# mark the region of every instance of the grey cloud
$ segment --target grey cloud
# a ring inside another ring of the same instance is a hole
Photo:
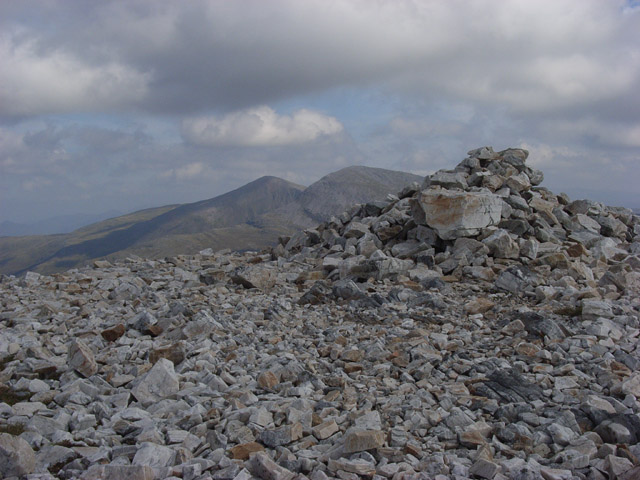
[[[498,102],[519,111],[555,111],[630,94],[640,74],[640,57],[626,54],[640,41],[636,13],[622,14],[622,3],[585,0],[577,13],[574,0],[532,2],[400,1],[372,2],[361,0],[331,2],[290,0],[234,2],[200,0],[191,2],[106,2],[74,11],[76,3],[61,2],[52,4],[78,22],[66,21],[67,30],[42,32],[30,25],[31,12],[24,22],[5,20],[9,37],[25,71],[8,76],[5,113],[49,111],[56,108],[97,109],[113,106],[179,112],[239,109],[299,94],[326,90],[339,85],[387,84],[388,88],[402,88],[427,97],[446,95],[470,101]],[[64,103],[56,104],[41,83],[33,82],[33,69],[49,69]],[[20,77],[31,81],[36,97],[28,100],[17,84]],[[99,94],[89,97],[92,86]]]
[[[124,130],[72,125],[64,127],[45,127],[20,134],[0,128],[0,191],[3,197],[0,219],[38,219],[63,213],[81,213],[104,208],[126,211],[172,203],[180,203],[214,197],[247,183],[263,175],[274,175],[302,184],[309,184],[325,174],[354,163],[363,163],[363,157],[351,138],[342,132],[328,137],[319,137],[304,144],[272,146],[268,148],[218,147],[203,147],[182,143],[163,144],[150,137],[144,129]]]
[[[469,148],[487,143],[499,148],[528,144],[532,150],[532,159],[554,156],[546,168],[548,187],[605,188],[596,195],[605,200],[623,190],[627,204],[640,205],[633,184],[638,182],[638,139],[640,111],[639,9],[625,10],[626,2],[593,0],[516,1],[362,0],[275,0],[160,2],[148,0],[89,2],[82,0],[35,0],[26,2],[0,2],[0,117],[6,128],[0,128],[0,189],[25,211],[77,209],[78,199],[88,198],[121,210],[210,197],[241,185],[263,174],[274,174],[304,184],[342,166],[358,163],[425,173],[457,163]],[[340,115],[345,92],[363,90],[388,99],[386,114],[373,104],[367,114],[357,111],[362,101],[353,101],[348,114]],[[242,120],[261,104],[276,109],[278,101],[291,102],[291,110],[283,109],[249,136]],[[291,111],[305,107],[325,111],[317,129],[300,128]],[[139,114],[154,118],[158,129],[134,126],[102,128],[109,113],[115,126]],[[326,95],[328,107],[304,104],[309,94]],[[86,125],[68,125],[78,112]],[[208,131],[232,125],[225,135]]]

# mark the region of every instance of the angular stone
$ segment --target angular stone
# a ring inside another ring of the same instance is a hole
[[[164,358],[160,358],[155,364],[145,375],[138,380],[136,380],[131,392],[139,402],[146,406],[179,392],[179,381],[174,369],[173,362]]]
[[[373,463],[363,459],[355,459],[351,460],[343,458],[336,460],[330,459],[328,465],[329,470],[333,472],[339,472],[339,471],[351,473],[362,476],[367,477],[373,476],[376,472],[375,466]]]
[[[506,230],[500,229],[483,240],[483,242],[489,249],[491,255],[495,258],[506,258],[515,259],[519,257],[520,249],[517,243]]]
[[[624,422],[608,419],[599,424],[594,431],[602,438],[602,440],[608,443],[619,444],[632,444],[636,438],[634,432],[630,429],[631,425],[625,424],[627,422]]]
[[[468,187],[466,179],[466,175],[461,172],[438,171],[425,179],[425,183],[423,184],[423,188],[432,185],[436,185],[441,186],[446,189],[465,189]]]
[[[519,373],[515,370],[511,369],[498,369],[489,374],[485,383],[478,385],[477,390],[490,398],[500,399],[509,402],[517,403],[530,401],[538,399],[542,396],[542,390],[539,385],[529,382]]]
[[[264,446],[256,442],[249,442],[241,444],[235,446],[230,449],[231,455],[233,459],[246,460],[250,457],[251,454],[264,451]]]
[[[3,478],[28,475],[34,471],[36,466],[36,457],[34,452],[30,445],[22,438],[6,433],[0,433],[0,476]]]
[[[529,178],[524,172],[507,178],[505,184],[512,192],[521,193],[531,188],[531,183]]]
[[[588,320],[595,320],[599,317],[612,318],[613,314],[611,306],[608,302],[600,300],[592,299],[584,299],[582,302],[582,315],[583,319]]]
[[[366,430],[362,431],[349,432],[345,437],[344,449],[345,453],[351,453],[369,450],[380,447],[384,444],[386,436],[381,430]]]
[[[273,448],[285,445],[302,438],[303,426],[299,423],[294,423],[296,424],[282,426],[276,429],[270,430],[263,430],[258,437],[259,441],[268,447]]]
[[[510,267],[499,275],[495,282],[497,288],[516,294],[521,294],[530,281],[528,269],[523,266],[515,265],[517,266]]]
[[[277,280],[275,271],[271,268],[260,265],[252,265],[236,269],[230,277],[233,282],[244,287],[249,289],[254,288],[267,292],[273,288]]]
[[[349,238],[354,238],[358,239],[364,236],[365,234],[370,233],[370,229],[368,225],[365,225],[361,223],[355,221],[350,223],[347,227],[344,232],[344,237],[348,239]]]
[[[464,447],[475,450],[478,446],[487,445],[487,440],[479,431],[475,430],[464,430],[458,433],[458,440],[460,444]]]
[[[88,377],[97,373],[98,367],[93,353],[89,347],[79,340],[74,340],[69,347],[68,358],[68,365],[82,375]]]
[[[276,386],[279,382],[278,378],[273,372],[269,371],[264,371],[258,375],[257,381],[259,386],[264,389],[271,389]]]
[[[334,434],[339,431],[339,428],[335,421],[336,420],[328,420],[312,428],[313,434],[318,440],[323,440],[330,437]]]
[[[164,347],[156,348],[152,350],[149,354],[149,363],[155,364],[160,358],[164,358],[171,361],[174,365],[178,365],[185,359],[186,355],[186,350],[184,342],[178,342],[171,345]]]
[[[640,373],[636,373],[627,379],[622,383],[622,393],[626,395],[626,394],[633,395],[640,400]]]
[[[502,202],[500,198],[489,193],[448,191],[434,189],[423,191],[419,197],[419,203],[424,212],[426,225],[434,229],[442,239],[449,240],[476,235],[485,227],[498,224],[501,218]]]
[[[264,480],[292,480],[296,475],[296,474],[285,468],[276,464],[265,452],[258,452],[251,456],[249,463],[249,470],[255,476]]]
[[[619,478],[628,471],[632,469],[634,465],[630,460],[626,458],[622,458],[614,455],[608,455],[606,459],[608,466],[607,470],[609,474],[610,478]]]
[[[113,342],[123,336],[126,330],[124,324],[120,323],[110,328],[106,329],[101,332],[102,337],[109,342]]]
[[[574,476],[570,470],[553,468],[547,467],[542,467],[540,470],[540,474],[543,480],[573,480]]]
[[[594,424],[598,425],[604,421],[617,413],[615,409],[611,403],[604,399],[594,395],[589,395],[581,405],[581,410],[584,411]]]
[[[94,465],[86,472],[81,477],[82,480],[154,480],[154,471],[152,467],[140,465]]]
[[[45,470],[53,471],[59,469],[77,457],[77,455],[73,449],[58,445],[47,445],[39,450],[36,456],[36,469],[39,471],[47,471]]]
[[[495,306],[495,302],[485,297],[480,297],[466,303],[465,302],[464,310],[468,315],[483,314],[489,311]]]
[[[176,457],[176,452],[171,448],[149,442],[143,442],[137,451],[132,461],[132,465],[144,465],[156,468],[168,467],[173,465]]]
[[[500,470],[500,466],[488,460],[484,459],[479,459],[470,467],[469,473],[478,477],[486,479],[493,479]]]

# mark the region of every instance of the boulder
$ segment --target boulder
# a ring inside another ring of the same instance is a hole
[[[23,438],[14,436],[7,433],[0,433],[0,477],[5,478],[22,476],[30,474],[35,470],[36,462],[35,454],[32,448]]]
[[[479,192],[449,191],[436,189],[421,191],[418,202],[424,212],[426,225],[434,229],[443,240],[453,240],[459,237],[467,237],[479,234],[482,229],[492,225],[496,225],[500,222],[502,209],[502,200],[498,197],[489,193]]]
[[[144,405],[149,405],[178,392],[179,390],[179,383],[178,378],[174,370],[174,364],[165,358],[160,358],[150,370],[138,380],[135,383],[131,391],[137,400]]]

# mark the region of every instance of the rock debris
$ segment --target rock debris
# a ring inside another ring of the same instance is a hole
[[[358,205],[318,227],[299,232],[267,252],[212,252],[154,260],[131,257],[117,263],[98,261],[92,266],[46,277],[29,271],[23,278],[2,277],[0,313],[0,476],[11,479],[220,480],[358,479],[631,480],[640,479],[640,220],[629,210],[555,194],[540,186],[544,175],[526,164],[527,152],[518,148],[497,152],[487,146],[473,151],[455,169],[440,171],[380,202]]]

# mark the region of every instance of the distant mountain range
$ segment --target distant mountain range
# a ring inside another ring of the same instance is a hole
[[[421,181],[422,177],[409,173],[359,166],[346,168],[328,175],[306,188],[276,177],[262,177],[242,187],[214,198],[193,203],[152,208],[98,222],[66,234],[0,238],[0,274],[20,274],[30,270],[42,273],[52,273],[83,265],[93,260],[122,258],[132,254],[153,258],[196,253],[205,248],[238,250],[261,249],[276,243],[279,236],[291,234],[300,229],[316,225],[333,215],[337,215],[354,204],[382,200],[389,193],[396,193],[412,181]]]
[[[68,233],[87,225],[120,215],[123,212],[111,211],[98,214],[79,214],[58,216],[41,220],[36,222],[26,223],[7,221],[0,222],[0,237],[5,236],[47,235],[52,234]]]

